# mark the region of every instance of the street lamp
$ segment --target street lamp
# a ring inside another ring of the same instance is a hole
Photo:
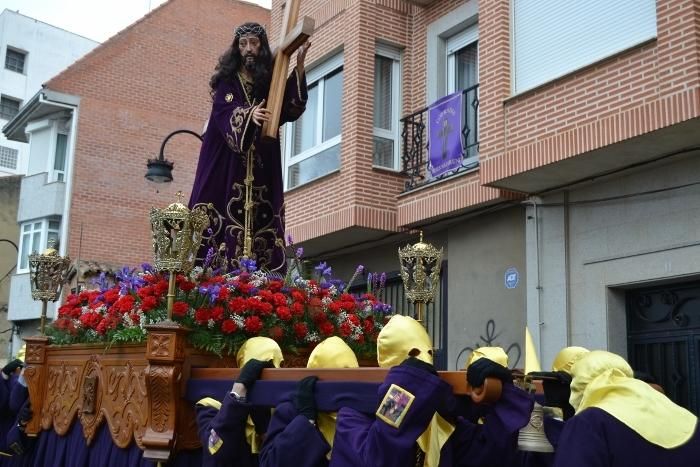
[[[40,327],[40,334],[44,335],[47,312],[47,301],[55,302],[60,297],[62,288],[65,281],[65,276],[70,266],[71,261],[69,257],[61,257],[55,247],[53,238],[49,243],[49,247],[41,254],[35,252],[29,255],[30,285],[33,299],[42,301],[42,309]]]
[[[181,129],[173,132],[166,136],[166,137],[162,143],[158,157],[155,159],[148,159],[147,164],[147,171],[145,177],[149,180],[158,183],[165,183],[173,181],[172,172],[174,163],[164,158],[164,149],[167,142],[174,135],[181,133],[186,133],[197,137],[201,141],[203,141],[202,136],[190,130]]]

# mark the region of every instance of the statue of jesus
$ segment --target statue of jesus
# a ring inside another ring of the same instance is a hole
[[[273,271],[285,270],[284,237],[285,226],[281,154],[279,140],[261,139],[261,127],[270,117],[270,112],[266,107],[266,100],[270,87],[272,56],[265,29],[257,23],[244,23],[236,29],[231,47],[221,57],[210,82],[213,107],[205,132],[189,206],[211,203],[214,207],[213,230],[210,243],[226,244],[228,258],[240,258],[246,253],[257,262],[258,267]],[[280,123],[294,121],[304,113],[307,95],[304,61],[310,44],[307,42],[298,49],[296,67],[287,79]],[[210,245],[204,245],[198,256],[203,259]]]

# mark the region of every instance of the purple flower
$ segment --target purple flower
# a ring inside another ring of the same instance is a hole
[[[203,265],[203,269],[207,269],[210,266],[215,255],[215,251],[213,247],[210,247],[207,252]]]
[[[322,275],[323,271],[327,269],[328,267],[326,262],[321,262],[313,269]]]
[[[141,266],[141,268],[144,273],[150,273],[154,272],[154,270],[153,266],[148,263],[142,263]]]
[[[303,253],[304,253],[303,247],[298,247],[296,251],[296,257],[297,259],[301,259],[303,257]]]
[[[111,286],[109,279],[107,277],[105,272],[101,272],[98,278],[92,280],[92,284],[96,285],[98,286],[100,291],[103,292],[107,291]]]
[[[259,293],[259,289],[255,287],[251,287],[253,288],[249,289],[249,295],[254,296],[258,294]]]
[[[116,278],[119,280],[120,292],[121,295],[125,295],[131,291],[134,291],[141,287],[145,284],[145,281],[135,273],[137,269],[129,269],[128,267],[124,267],[116,273]]]
[[[332,268],[330,267],[328,267],[324,269],[321,274],[324,277],[330,277],[330,276],[332,273]]]
[[[294,244],[293,239],[291,234],[287,234],[286,241],[287,239],[287,243],[289,246],[293,246]]]
[[[320,287],[325,290],[326,289],[330,288],[333,284],[330,282],[325,281],[320,284]]]
[[[361,274],[364,270],[364,266],[362,265],[358,265],[356,269],[355,274],[357,275]]]
[[[250,272],[254,272],[257,270],[256,261],[253,259],[249,259],[245,258],[247,259],[242,259],[240,262],[242,268],[246,271]]]

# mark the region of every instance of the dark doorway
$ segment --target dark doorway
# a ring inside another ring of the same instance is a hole
[[[696,414],[700,412],[700,282],[690,282],[627,291],[626,296],[629,362],[633,368],[650,374],[662,385],[670,399]]]

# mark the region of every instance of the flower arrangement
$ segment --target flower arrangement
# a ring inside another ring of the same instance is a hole
[[[300,347],[312,347],[326,337],[334,335],[341,336],[359,355],[368,356],[376,353],[376,339],[392,308],[379,300],[384,287],[383,280],[368,281],[367,291],[359,294],[349,293],[351,283],[364,271],[360,265],[347,285],[331,277],[331,268],[324,263],[318,265],[309,278],[291,274],[293,269],[300,270],[301,249],[296,254],[296,268],[291,268],[286,277],[266,273],[257,269],[254,260],[240,260],[240,268],[230,273],[219,273],[207,259],[202,267],[195,267],[189,275],[176,275],[176,296],[172,312],[173,320],[190,329],[189,338],[194,347],[221,355],[234,353],[248,337],[265,336],[275,339],[284,350],[294,351]],[[96,288],[68,296],[47,332],[56,344],[88,342],[124,343],[145,341],[147,334],[146,325],[159,322],[166,318],[168,274],[155,272],[149,265],[142,265],[141,269],[123,268],[111,282],[103,273],[95,283]]]

